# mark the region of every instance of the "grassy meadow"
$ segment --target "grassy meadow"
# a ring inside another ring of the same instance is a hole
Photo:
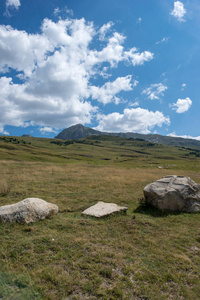
[[[143,188],[149,183],[166,175],[187,175],[200,184],[200,163],[199,150],[154,144],[140,140],[126,139],[115,137],[89,137],[79,141],[67,141],[26,137],[0,137],[0,206],[17,202],[29,197],[37,197],[59,205],[59,213],[49,219],[28,225],[12,224],[0,224],[0,299],[20,300],[37,299],[81,299],[145,299],[199,299],[200,291],[200,214],[173,214],[163,213],[142,204]],[[115,215],[100,219],[82,216],[81,212],[98,201],[112,202],[129,207],[126,214]]]

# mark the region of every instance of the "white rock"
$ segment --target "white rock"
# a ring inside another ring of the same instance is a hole
[[[38,221],[39,220],[44,219],[48,217],[57,213],[58,211],[58,206],[54,204],[49,203],[41,199],[37,198],[28,198],[16,203],[11,205],[1,206],[0,209],[0,221],[3,222],[16,223],[14,222],[22,223],[26,223],[26,224]]]
[[[102,217],[115,213],[123,211],[125,212],[128,208],[127,207],[123,207],[113,203],[106,203],[102,201],[99,201],[98,203],[93,206],[89,207],[89,208],[82,212],[82,214],[90,216],[93,216],[98,218]]]
[[[144,194],[146,201],[154,206],[159,209],[163,210],[180,211],[191,212],[195,212],[200,211],[200,185],[197,184],[192,180],[188,177],[172,175],[171,176],[167,176],[152,183],[147,185],[144,189]]]

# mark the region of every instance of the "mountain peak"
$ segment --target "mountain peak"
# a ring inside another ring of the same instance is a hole
[[[77,124],[65,129],[54,138],[61,139],[79,139],[92,135],[101,135],[102,133],[91,128],[83,126],[82,124]]]

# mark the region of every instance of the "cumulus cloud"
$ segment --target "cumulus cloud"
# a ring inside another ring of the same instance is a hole
[[[191,139],[200,140],[200,136],[195,137],[188,135],[178,135],[174,132],[170,133],[166,136],[174,137],[178,137],[187,139]]]
[[[108,40],[107,46],[105,47],[100,51],[90,51],[90,54],[88,63],[95,64],[104,63],[102,62],[107,62],[109,63],[111,67],[117,67],[118,63],[122,61],[126,61],[134,66],[139,65],[143,65],[144,63],[153,59],[153,53],[149,52],[150,51],[139,52],[139,50],[135,47],[131,48],[129,51],[125,51],[123,44],[126,38],[125,36],[117,32],[114,32],[113,34]]]
[[[154,100],[159,100],[161,96],[164,96],[164,92],[169,88],[161,83],[157,83],[159,84],[152,84],[147,88],[142,91],[142,95],[143,94],[147,95],[149,99]]]
[[[153,59],[153,53],[152,53],[148,51],[141,52],[143,53],[138,52],[138,49],[134,47],[130,51],[126,51],[125,54],[125,59],[130,59],[133,65],[134,66],[138,65],[142,65],[145,63],[143,62],[149,61]]]
[[[178,99],[176,103],[170,104],[170,108],[171,106],[174,111],[175,109],[177,113],[183,113],[187,111],[188,111],[192,104],[192,100],[188,97],[184,99]]]
[[[184,8],[184,4],[182,2],[178,1],[174,2],[174,7],[171,13],[172,16],[176,18],[179,22],[183,22],[184,21],[184,17],[186,13],[186,9]]]
[[[170,121],[169,117],[165,117],[162,112],[157,111],[153,112],[146,109],[139,108],[125,109],[122,114],[116,112],[106,115],[99,115],[99,125],[95,129],[102,131],[117,132],[136,132],[140,133],[147,134],[156,126],[160,127],[164,124],[169,125]]]
[[[116,104],[121,100],[119,93],[123,91],[130,92],[138,82],[133,80],[131,75],[115,78],[114,80],[106,81],[113,68],[117,67],[119,62],[124,62],[133,66],[143,64],[147,61],[153,59],[153,53],[147,51],[141,52],[137,49],[133,48],[128,51],[123,46],[126,37],[117,32],[110,32],[109,38],[105,41],[99,41],[99,32],[92,22],[87,22],[83,19],[68,19],[59,19],[56,23],[49,19],[45,19],[42,24],[40,34],[29,34],[25,31],[14,29],[10,26],[0,25],[0,71],[3,75],[0,79],[1,100],[0,105],[0,117],[2,125],[24,126],[28,121],[43,128],[52,128],[57,129],[69,126],[78,123],[89,124],[98,110],[95,102],[100,102],[106,104],[112,102]],[[109,23],[101,31],[105,33],[113,25]],[[94,41],[100,44],[98,50],[92,47]],[[96,80],[100,75],[103,83],[100,87]]]
[[[129,75],[125,77],[118,77],[115,81],[106,83],[101,87],[92,86],[91,89],[91,94],[93,99],[96,99],[104,104],[111,103],[109,102],[114,102],[117,104],[119,104],[120,100],[120,98],[116,96],[116,95],[122,91],[130,91],[132,90],[134,86],[136,86],[138,82],[136,80],[132,83],[131,81],[133,76]]]
[[[32,35],[28,34],[24,31],[19,31],[15,29],[8,25],[8,26],[1,25],[0,28],[0,72],[8,71],[8,68],[10,68],[23,72],[25,76],[30,76],[35,69],[35,65],[44,61],[46,57],[45,52],[53,50],[53,46],[50,43],[49,39],[46,37],[38,34]]]

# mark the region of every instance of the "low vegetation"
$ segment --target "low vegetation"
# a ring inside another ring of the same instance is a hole
[[[30,225],[8,224],[0,224],[0,299],[9,299],[128,299],[198,299],[200,291],[200,229],[198,225],[200,221],[200,214],[165,214],[149,207],[143,200],[143,189],[146,184],[163,176],[174,174],[188,176],[200,184],[200,159],[196,152],[190,149],[160,145],[138,140],[99,136],[71,142],[27,137],[0,137],[0,205],[15,203],[28,197],[37,197],[58,205],[60,210],[57,216]],[[82,216],[81,212],[98,201],[112,202],[128,207],[127,215],[111,216],[101,220]]]

